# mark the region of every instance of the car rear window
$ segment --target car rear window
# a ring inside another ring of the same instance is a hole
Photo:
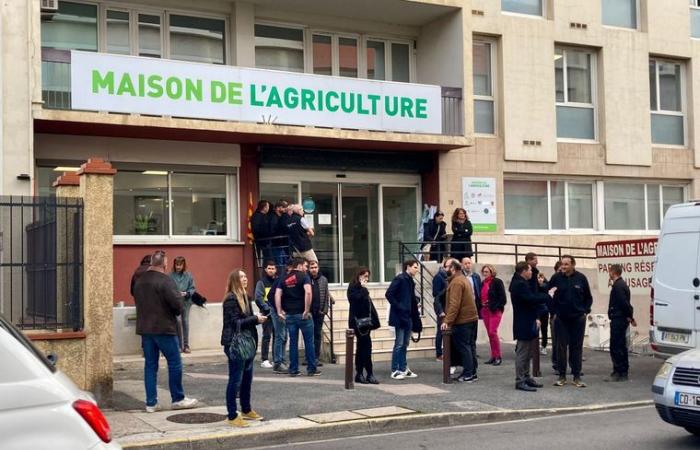
[[[19,344],[23,346],[38,359],[52,372],[56,372],[56,368],[46,357],[43,353],[36,348],[28,338],[15,327],[1,316],[0,317],[0,329],[7,331],[9,335],[15,338]]]

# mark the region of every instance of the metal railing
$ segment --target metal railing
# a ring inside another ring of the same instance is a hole
[[[464,124],[463,101],[462,88],[446,87],[442,87],[442,134],[452,136],[464,136]]]
[[[265,263],[270,260],[274,261],[277,268],[277,272],[278,276],[285,272],[287,263],[293,254],[293,249],[290,244],[288,235],[280,235],[267,238],[257,239],[253,243],[257,277],[259,280],[264,274]],[[330,363],[336,364],[337,360],[334,349],[334,332],[333,309],[333,302],[330,301],[328,311],[325,315],[328,320],[324,320],[324,325],[325,329],[323,335],[329,344],[330,350]],[[325,253],[316,251],[320,267],[324,267],[323,261],[327,259],[320,256]]]
[[[21,329],[44,330],[70,329],[78,332],[83,326],[83,204],[80,198],[3,196],[0,199],[0,313]]]

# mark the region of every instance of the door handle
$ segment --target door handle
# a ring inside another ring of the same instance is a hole
[[[655,302],[655,306],[664,306],[662,307],[668,306],[668,303],[665,303]]]

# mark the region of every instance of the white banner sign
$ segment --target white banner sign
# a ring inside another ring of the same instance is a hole
[[[366,80],[196,63],[89,52],[71,51],[71,79],[72,109],[79,109],[251,122],[439,134],[442,130],[441,87],[435,86]]]
[[[496,205],[496,178],[484,178],[462,177],[462,183],[463,205],[473,226],[474,232],[493,232],[497,231]]]
[[[598,287],[600,292],[608,292],[612,283],[609,279],[609,269],[612,264],[621,264],[623,271],[622,277],[628,285],[632,294],[638,294],[649,295],[654,267],[654,261],[657,244],[657,238],[648,239],[598,242],[596,246],[596,254],[598,269]]]

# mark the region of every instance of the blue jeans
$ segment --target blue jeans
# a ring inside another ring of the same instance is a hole
[[[275,309],[271,309],[271,317],[274,330],[273,349],[273,360],[274,364],[280,364],[285,362],[285,346],[287,342],[287,329],[284,321],[281,320]]]
[[[145,334],[141,336],[142,338],[142,346],[144,353],[145,360],[144,373],[144,379],[146,394],[146,406],[153,406],[158,403],[157,394],[157,377],[159,358],[161,351],[167,360],[168,368],[169,389],[171,394],[171,399],[173,403],[180,401],[185,398],[182,382],[182,365],[178,337],[174,335],[152,334]]]
[[[229,375],[226,393],[226,402],[228,417],[229,421],[233,419],[237,416],[236,399],[237,392],[240,392],[240,397],[241,409],[243,413],[248,413],[252,410],[251,405],[251,391],[253,375],[254,357],[246,361],[230,359],[228,346],[224,346],[224,351],[228,360],[228,371]]]
[[[290,344],[289,353],[290,359],[289,374],[298,372],[298,334],[301,329],[304,342],[308,373],[312,373],[316,371],[316,362],[314,342],[314,327],[312,318],[303,319],[301,314],[290,314],[286,316],[286,326],[289,333],[289,340]]]
[[[405,372],[407,368],[407,350],[411,335],[411,328],[394,327],[395,329],[395,343],[393,348],[391,366],[392,372],[398,371]]]

